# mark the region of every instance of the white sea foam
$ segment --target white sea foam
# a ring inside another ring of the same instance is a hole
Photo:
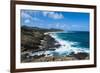
[[[57,47],[55,51],[56,52],[60,54],[64,54],[68,55],[72,52],[76,53],[80,52],[84,52],[89,53],[89,50],[86,48],[81,48],[71,46],[79,43],[75,42],[65,41],[59,38],[58,38],[56,34],[52,34],[51,32],[50,36],[51,34],[51,37],[55,38],[55,40],[59,42],[61,45],[58,49]]]
[[[37,52],[33,53],[31,53],[31,56],[38,55],[46,54],[44,55],[48,56],[53,56],[53,54],[62,55],[66,55],[64,56],[68,55],[73,52],[76,54],[79,52],[84,52],[89,53],[89,50],[86,48],[81,48],[71,46],[79,43],[76,42],[66,41],[59,38],[58,37],[56,34],[51,32],[52,33],[48,32],[50,33],[45,33],[45,35],[48,34],[56,40],[58,43],[56,43],[57,45],[59,43],[61,46],[58,48],[52,48],[57,50],[53,51],[49,51],[51,50]]]

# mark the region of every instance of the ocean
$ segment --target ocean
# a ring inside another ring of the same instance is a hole
[[[68,32],[49,32],[44,34],[48,34],[58,42],[61,46],[56,48],[50,48],[52,49],[56,49],[54,50],[47,50],[44,52],[45,51],[35,52],[37,53],[32,53],[31,57],[32,56],[33,56],[37,54],[37,55],[40,54],[38,55],[43,54],[44,54],[48,56],[68,56],[72,53],[76,54],[80,52],[83,53],[88,53],[89,55],[89,32],[83,31],[72,31]]]
[[[84,52],[89,53],[89,32],[87,31],[72,31],[68,32],[59,32],[55,33],[57,32],[53,33],[49,33],[51,37],[52,37],[62,45],[58,48],[54,48],[57,50],[51,52],[49,51],[47,51],[47,54],[49,52],[49,54],[52,54],[54,56],[64,56],[69,55],[73,52],[76,53],[80,52]]]

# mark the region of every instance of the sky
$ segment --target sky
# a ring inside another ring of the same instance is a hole
[[[23,25],[35,27],[44,28],[51,29],[49,28],[63,29],[65,31],[89,31],[89,18],[90,20],[89,16],[90,17],[89,13],[85,13],[81,12],[82,13],[78,12],[67,12],[53,11],[36,10],[21,10],[21,23],[22,27]]]

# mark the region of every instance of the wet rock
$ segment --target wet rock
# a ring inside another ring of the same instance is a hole
[[[80,60],[85,59],[89,56],[89,54],[84,52],[80,52],[76,54],[74,54],[74,56],[75,58]]]

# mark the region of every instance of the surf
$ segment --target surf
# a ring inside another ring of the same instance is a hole
[[[64,56],[69,55],[73,52],[76,54],[80,52],[82,52],[89,53],[89,49],[87,48],[78,47],[74,47],[71,45],[75,45],[80,44],[78,42],[74,42],[66,40],[62,40],[61,37],[60,39],[56,33],[50,33],[48,34],[52,37],[62,45],[58,48],[54,48],[57,50],[53,51],[59,54],[59,55]],[[66,32],[66,34],[67,34],[67,33]]]

